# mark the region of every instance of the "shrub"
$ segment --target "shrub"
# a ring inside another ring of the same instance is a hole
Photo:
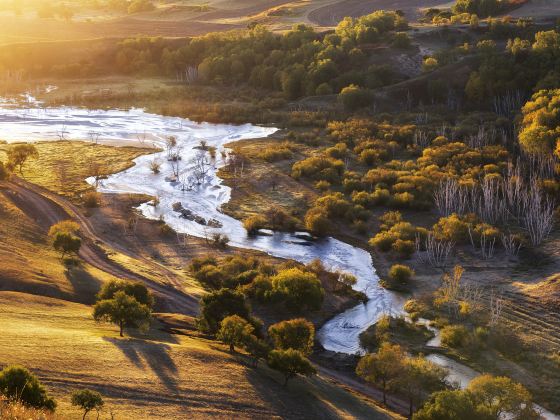
[[[249,217],[244,220],[243,224],[249,235],[254,235],[258,233],[258,231],[266,226],[267,221],[264,217],[264,216],[259,215],[255,215]]]
[[[319,280],[315,274],[303,271],[297,268],[292,268],[283,270],[271,278],[272,286],[272,292],[274,296],[284,301],[287,307],[293,310],[303,310],[307,308],[311,310],[317,310],[321,308],[324,296],[324,291]]]
[[[465,326],[459,325],[449,325],[442,328],[441,333],[441,341],[444,345],[455,348],[463,347],[467,345],[469,338],[470,333]]]
[[[468,240],[468,235],[469,225],[461,217],[454,213],[449,216],[440,218],[438,222],[433,227],[433,231],[434,235],[437,239],[457,242],[460,243]]]
[[[342,89],[338,96],[338,100],[342,103],[345,109],[352,111],[368,106],[370,104],[372,96],[370,91],[367,90],[356,85],[352,84]]]
[[[317,88],[315,93],[320,96],[327,95],[329,95],[333,93],[333,91],[331,87],[328,83],[321,83]]]
[[[380,232],[368,241],[371,246],[375,248],[382,252],[387,252],[391,250],[393,243],[398,239],[394,234],[387,232]]]
[[[329,220],[328,215],[324,209],[318,208],[312,208],[305,214],[305,223],[306,229],[319,236],[324,236],[328,233],[331,224]]]
[[[402,283],[407,283],[413,278],[415,274],[413,270],[409,267],[405,265],[399,264],[395,264],[390,268],[389,273],[389,277],[392,282],[399,283],[404,284]]]
[[[392,244],[392,250],[398,254],[401,258],[405,259],[409,259],[415,251],[415,241],[398,239]]]
[[[267,223],[272,229],[282,231],[293,231],[297,225],[297,221],[294,217],[290,215],[282,208],[278,206],[273,206],[266,210],[264,216],[268,223]]]
[[[295,163],[292,168],[292,176],[297,179],[304,177],[317,181],[324,180],[337,185],[341,180],[344,173],[344,162],[340,160],[324,156],[314,156]]]
[[[331,185],[328,181],[320,180],[322,181],[318,181],[315,185],[315,189],[316,188],[321,191],[328,191],[331,186]]]
[[[436,69],[438,66],[439,65],[438,60],[432,57],[429,57],[424,60],[423,65],[422,67],[425,72],[428,72]]]
[[[284,142],[284,143],[267,147],[262,152],[258,154],[258,157],[268,162],[274,162],[282,160],[291,159],[293,156],[292,146],[289,142]]]
[[[222,287],[222,284],[225,278],[225,276],[221,270],[217,267],[210,265],[205,265],[196,272],[194,276],[196,280],[203,284],[215,289],[218,289]]]
[[[218,233],[213,233],[210,239],[210,243],[213,247],[221,249],[225,249],[228,245],[230,240],[228,236],[224,234]]]
[[[82,198],[83,202],[83,205],[88,208],[94,208],[99,207],[101,200],[101,196],[98,192],[92,191],[85,193]]]
[[[385,213],[381,216],[379,218],[380,225],[380,229],[385,231],[390,229],[398,223],[402,222],[402,215],[400,212],[396,211],[390,211]]]
[[[46,390],[35,375],[25,368],[20,366],[9,366],[0,371],[0,394],[1,394],[13,400],[17,400],[25,405],[36,408],[44,408],[53,411],[56,406],[55,401],[48,395]]]
[[[392,44],[393,47],[401,49],[405,49],[410,47],[411,46],[411,42],[410,38],[407,33],[403,32],[397,32],[394,37]]]
[[[258,275],[251,283],[246,289],[249,295],[254,298],[261,302],[265,302],[269,297],[272,290],[272,284],[269,277],[262,275]]]

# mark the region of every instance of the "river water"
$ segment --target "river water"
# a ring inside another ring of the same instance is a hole
[[[179,232],[203,238],[214,233],[226,233],[232,246],[262,251],[276,257],[292,259],[306,264],[318,258],[326,267],[352,273],[358,280],[354,288],[365,293],[369,299],[366,304],[359,304],[328,321],[316,334],[325,349],[350,354],[361,353],[358,335],[386,313],[401,314],[405,298],[381,287],[369,252],[333,238],[327,238],[315,241],[308,238],[305,233],[288,234],[271,232],[255,237],[248,236],[241,222],[221,212],[219,208],[230,200],[231,191],[215,173],[224,163],[225,144],[245,139],[263,138],[272,134],[278,129],[247,124],[238,126],[223,124],[195,123],[187,119],[150,114],[141,109],[119,110],[94,110],[72,107],[44,107],[27,94],[23,107],[21,101],[0,99],[0,139],[8,142],[70,139],[87,141],[95,138],[101,143],[117,145],[139,145],[165,149],[168,136],[175,136],[181,158],[179,165],[179,177],[172,180],[173,168],[165,150],[137,158],[133,167],[97,182],[98,191],[109,193],[137,193],[158,197],[159,204],[145,203],[138,208],[146,218],[162,220]],[[477,373],[462,365],[441,355],[428,355],[432,361],[450,368],[450,378],[465,386]],[[205,154],[204,179],[201,183],[191,181],[196,167],[200,167],[200,140],[217,150],[215,160]],[[197,217],[198,221],[184,218],[172,206],[177,203]],[[153,174],[149,166],[154,159],[162,164],[160,174]],[[200,223],[203,219],[214,227]],[[551,414],[546,418],[559,418]],[[89,183],[97,183],[92,178]]]

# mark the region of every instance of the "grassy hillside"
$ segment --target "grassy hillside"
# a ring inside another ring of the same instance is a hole
[[[156,323],[147,335],[120,339],[115,327],[96,324],[91,317],[91,307],[54,299],[2,291],[0,295],[0,322],[3,326],[3,344],[0,348],[0,358],[3,364],[17,363],[27,366],[40,376],[59,404],[58,414],[64,418],[80,418],[80,413],[69,405],[69,395],[73,389],[85,387],[99,391],[105,396],[106,405],[101,418],[108,418],[111,411],[116,419],[141,418],[199,418],[211,416],[235,418],[266,417],[300,418],[305,417],[337,418],[346,417],[377,419],[393,418],[390,414],[374,406],[371,402],[350,393],[319,377],[311,380],[295,380],[285,388],[281,385],[282,379],[275,373],[264,367],[253,369],[247,366],[242,355],[232,355],[220,344],[190,335],[171,335],[160,330],[161,325]]]
[[[86,302],[90,302],[102,283],[113,277],[86,264],[67,270],[61,262],[59,256],[52,248],[46,234],[47,227],[39,225],[37,221],[27,215],[11,201],[10,196],[4,186],[0,184],[0,259],[2,263],[0,270],[0,290],[24,291],[36,294]]]

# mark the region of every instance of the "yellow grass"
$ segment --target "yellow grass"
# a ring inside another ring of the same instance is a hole
[[[0,323],[3,327],[0,350],[0,359],[5,364],[20,364],[26,366],[39,375],[59,404],[58,414],[64,418],[79,418],[80,414],[69,402],[72,390],[85,387],[102,393],[106,402],[101,418],[107,419],[112,411],[116,419],[146,418],[155,419],[219,417],[224,418],[267,418],[308,415],[328,418],[355,417],[376,419],[391,418],[388,413],[320,378],[309,380],[296,379],[286,390],[280,385],[281,379],[277,374],[264,367],[254,370],[243,363],[243,356],[230,354],[219,343],[184,335],[170,335],[159,330],[157,322],[148,334],[121,339],[113,325],[97,324],[91,319],[91,308],[81,304],[11,292],[0,292]]]
[[[290,175],[293,162],[302,158],[297,156],[292,159],[271,163],[262,160],[257,157],[265,148],[281,141],[274,138],[247,140],[230,145],[232,149],[250,159],[250,164],[245,167],[243,176],[234,179],[231,173],[224,169],[220,171],[219,176],[225,180],[228,186],[233,187],[232,199],[223,206],[226,212],[237,219],[243,219],[250,215],[262,214],[273,206],[281,207],[288,213],[302,220],[309,203],[313,202],[317,195],[317,191],[293,179]],[[272,188],[273,182],[277,185],[276,189]],[[303,150],[305,146],[297,145]]]
[[[113,277],[86,264],[68,271],[60,261],[59,255],[52,248],[46,234],[45,228],[37,225],[34,220],[29,218],[0,193],[0,262],[0,288],[4,290],[28,291],[33,293],[82,301],[91,301],[102,283]]]
[[[48,141],[34,143],[39,153],[39,158],[30,160],[23,168],[23,177],[27,180],[64,196],[76,199],[82,194],[92,188],[84,179],[95,174],[107,175],[124,170],[133,165],[132,159],[144,154],[153,153],[153,149],[129,147],[115,147],[76,141]],[[0,160],[6,161],[6,151],[11,145],[1,145],[0,150]]]

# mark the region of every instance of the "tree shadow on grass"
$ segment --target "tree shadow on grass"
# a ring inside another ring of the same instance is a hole
[[[66,268],[65,273],[66,279],[69,281],[73,288],[76,301],[86,304],[93,304],[95,301],[95,294],[100,290],[102,283],[99,279],[95,277],[85,270],[83,264],[79,264]]]
[[[325,419],[339,419],[342,412],[350,418],[360,418],[387,420],[392,416],[364,402],[364,400],[336,385],[316,375],[310,378],[297,377],[291,380],[285,388],[282,384],[284,378],[277,372],[267,367],[262,361],[257,369],[247,367],[246,376],[248,381],[259,395],[272,406],[273,410],[281,417],[303,417],[312,418],[318,416]]]
[[[134,338],[123,339],[106,337],[105,336],[104,340],[113,344],[133,363],[140,369],[145,369],[147,365],[156,375],[164,386],[170,391],[179,392],[178,386],[177,375],[178,370],[176,365],[170,355],[171,346],[165,343],[142,340]]]

